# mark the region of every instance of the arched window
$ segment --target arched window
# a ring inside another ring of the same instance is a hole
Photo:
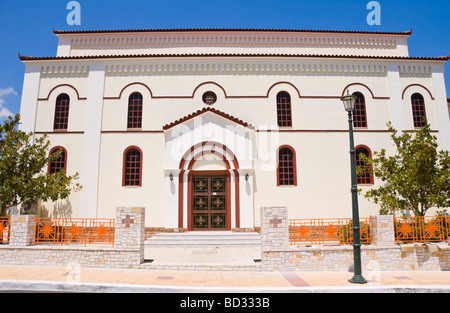
[[[413,120],[415,129],[416,128],[421,128],[425,125],[426,121],[426,113],[425,108],[424,99],[422,95],[418,93],[416,93],[411,96],[412,110]]]
[[[140,93],[136,92],[136,93],[131,94],[129,98],[128,111],[128,119],[127,128],[141,128],[142,126],[142,117],[143,99],[142,95]]]
[[[369,165],[362,159],[361,154],[363,154],[367,157],[372,158],[371,151],[368,147],[364,146],[359,146],[355,148],[355,157],[356,167],[361,167],[359,168],[365,169],[362,172],[357,174],[357,184],[374,184],[374,180],[370,170],[370,165]]]
[[[278,156],[277,179],[277,186],[286,186],[290,185],[295,186],[297,185],[296,164],[296,156],[295,151],[292,147],[288,146],[281,146],[278,151]]]
[[[130,147],[125,150],[124,154],[123,177],[123,186],[142,186],[142,151],[137,147]]]
[[[278,93],[277,98],[277,112],[278,126],[281,127],[288,127],[292,126],[291,98],[289,94],[289,93],[283,91],[283,92]]]
[[[67,130],[68,128],[69,109],[70,107],[70,97],[66,94],[62,94],[57,97],[55,109],[54,124],[54,130]]]
[[[362,93],[356,92],[357,93],[352,94],[356,96],[355,103],[355,108],[353,114],[353,119],[354,127],[357,128],[363,128],[367,127],[366,108],[364,95]]]
[[[61,150],[61,153],[55,161],[49,163],[48,168],[48,173],[50,174],[54,174],[62,170],[66,171],[67,151],[62,147],[56,147],[51,150],[49,154],[52,155],[60,150]]]

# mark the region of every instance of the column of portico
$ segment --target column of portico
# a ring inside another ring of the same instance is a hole
[[[100,150],[101,142],[101,135],[105,78],[105,65],[99,64],[91,64],[88,78],[87,101],[86,106],[83,153],[82,168],[80,175],[83,188],[80,195],[80,216],[84,218],[93,218],[98,217],[97,212],[99,181]]]

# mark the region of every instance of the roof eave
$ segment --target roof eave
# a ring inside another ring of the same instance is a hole
[[[240,57],[244,58],[248,57],[259,58],[265,57],[270,58],[316,58],[321,59],[325,58],[336,59],[371,59],[386,60],[431,61],[440,61],[445,62],[449,60],[450,56],[426,57],[412,57],[390,56],[375,56],[353,55],[321,55],[299,54],[150,54],[128,55],[105,55],[83,56],[55,57],[45,57],[23,56],[18,53],[20,61],[53,61],[99,59],[113,59],[136,58],[186,58],[190,57],[194,58],[211,57],[223,58],[230,57]]]
[[[247,28],[191,28],[169,29],[132,29],[110,30],[83,30],[71,31],[57,30],[52,28],[53,33],[58,36],[59,35],[93,34],[141,33],[185,32],[272,32],[283,33],[281,32],[290,33],[319,33],[342,34],[384,35],[405,36],[410,36],[414,30],[399,32],[387,32],[365,31],[337,30],[323,30],[301,29],[269,29]]]
[[[256,128],[254,126],[228,114],[213,108],[209,107],[206,107],[202,109],[190,114],[183,117],[169,124],[167,124],[163,126],[163,130],[166,131],[176,126],[186,122],[194,118],[206,113],[210,112],[231,121],[244,127],[253,130]]]

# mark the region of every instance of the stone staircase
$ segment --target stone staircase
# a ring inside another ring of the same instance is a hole
[[[219,231],[204,232],[198,231],[197,232],[177,233],[160,233],[151,238],[147,239],[145,242],[145,247],[152,248],[209,248],[224,247],[229,248],[256,247],[261,247],[261,237],[259,233],[253,232],[241,232]]]

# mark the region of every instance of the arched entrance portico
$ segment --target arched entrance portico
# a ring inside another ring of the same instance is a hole
[[[224,145],[216,142],[204,142],[191,147],[184,155],[180,162],[179,171],[179,228],[186,228],[190,231],[197,230],[230,230],[240,227],[240,204],[239,163],[233,152]],[[200,168],[195,166],[199,161],[203,164]],[[217,161],[221,161],[223,168],[220,168]],[[208,163],[208,157],[213,162]]]
[[[186,230],[193,230],[193,218],[194,184],[195,178],[203,177],[205,183],[211,184],[211,178],[216,183],[221,180],[225,182],[225,189],[224,194],[220,195],[217,190],[212,190],[210,184],[208,189],[209,197],[202,200],[208,201],[209,214],[215,213],[211,205],[211,201],[217,201],[216,206],[221,203],[216,199],[222,195],[226,201],[224,210],[226,230],[247,229],[254,228],[255,224],[254,193],[254,171],[253,167],[254,127],[223,112],[207,107],[164,126],[166,144],[165,148],[166,154],[164,171],[166,186],[166,192],[165,227]],[[222,171],[219,176],[210,171]]]

